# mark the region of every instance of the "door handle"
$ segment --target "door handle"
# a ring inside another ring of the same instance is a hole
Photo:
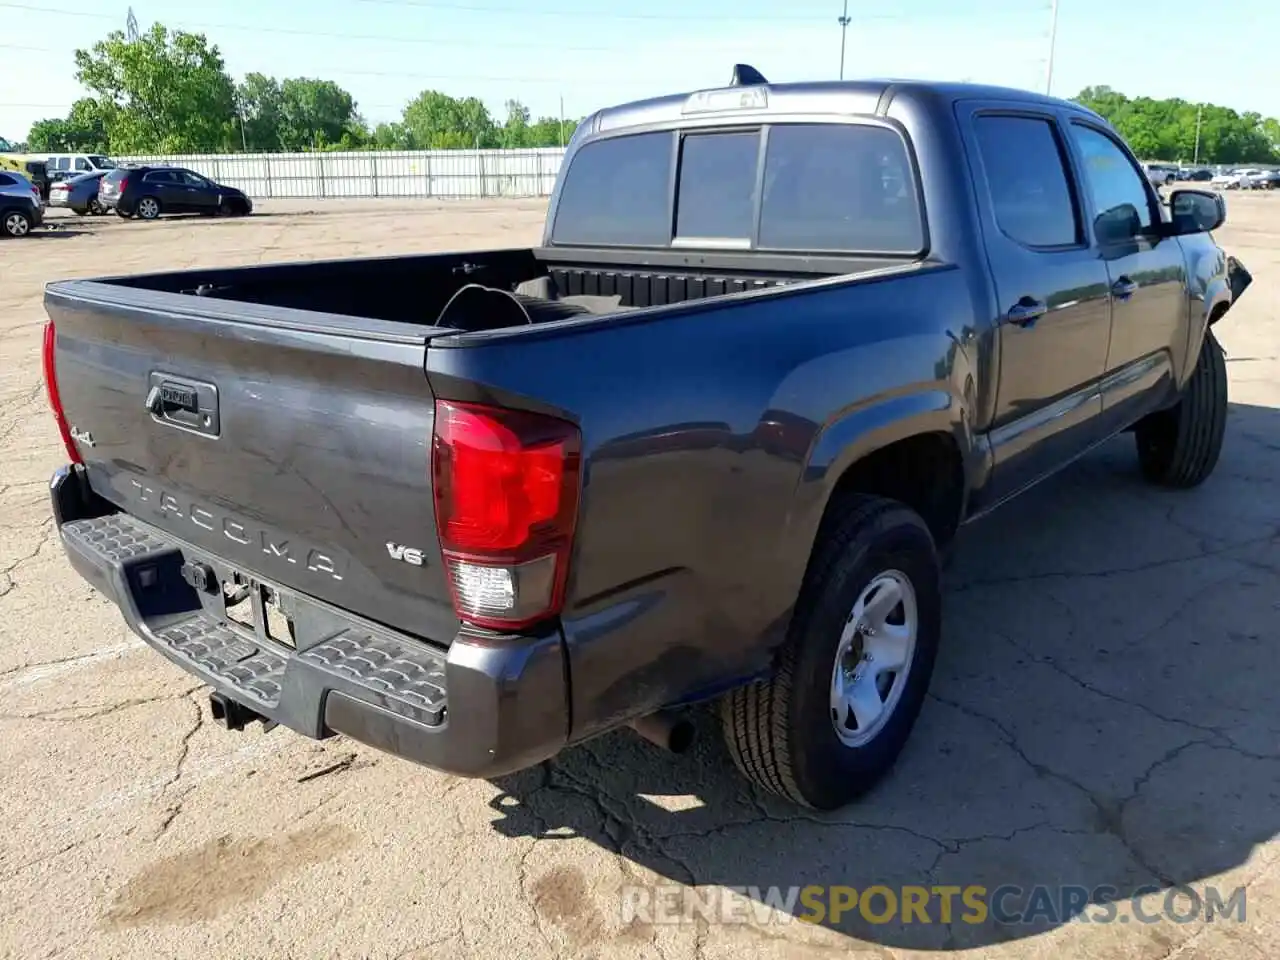
[[[1008,311],[1007,318],[1008,322],[1021,327],[1027,327],[1031,326],[1048,312],[1048,307],[1045,302],[1025,295]]]
[[[1139,290],[1139,285],[1127,277],[1123,276],[1114,282],[1111,288],[1112,295],[1117,299],[1126,300]]]

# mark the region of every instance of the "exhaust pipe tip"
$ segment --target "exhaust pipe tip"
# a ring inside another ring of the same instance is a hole
[[[696,728],[690,720],[684,717],[663,711],[632,720],[628,725],[640,736],[659,747],[674,754],[682,754],[690,748],[695,740]]]

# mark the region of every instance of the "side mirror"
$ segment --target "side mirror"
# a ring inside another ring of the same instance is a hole
[[[1186,235],[1209,232],[1218,228],[1226,221],[1226,207],[1224,198],[1215,192],[1187,189],[1175,192],[1170,202],[1171,220],[1168,232],[1174,236]]]

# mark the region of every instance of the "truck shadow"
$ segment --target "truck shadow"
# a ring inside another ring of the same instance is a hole
[[[626,730],[577,747],[550,763],[498,781],[494,828],[508,837],[586,838],[630,862],[628,884],[696,886],[694,917],[719,915],[707,890],[730,886],[746,897],[751,936],[841,944],[955,951],[1039,935],[1106,904],[1126,915],[1136,894],[1149,918],[1168,910],[1182,917],[1209,900],[1215,876],[1222,902],[1257,873],[1250,856],[1280,830],[1280,685],[1275,684],[1280,558],[1280,409],[1232,404],[1222,461],[1213,478],[1197,491],[1153,491],[1138,476],[1130,437],[1122,436],[965,533],[949,572],[944,642],[931,693],[908,748],[891,776],[860,803],[830,816],[804,811],[745,786],[726,756],[711,709],[698,710],[699,739],[688,755],[666,755]],[[852,905],[833,918],[831,889],[788,902],[788,888],[880,888],[866,911]],[[904,887],[957,887],[948,923],[937,894],[906,924],[899,909]],[[658,900],[618,890],[619,914],[648,927]],[[1142,935],[1168,949],[1192,930],[1164,918],[1142,927]],[[763,902],[810,921],[770,931],[760,926]],[[961,890],[984,887],[985,918],[963,905]]]

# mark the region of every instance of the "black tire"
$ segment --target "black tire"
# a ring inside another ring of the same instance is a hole
[[[0,234],[6,237],[13,238],[23,237],[31,234],[32,224],[32,218],[28,213],[20,208],[9,208],[0,212]]]
[[[92,197],[89,201],[88,206],[88,212],[93,216],[99,216],[103,215],[107,212],[96,197]]]
[[[155,220],[162,214],[162,207],[157,197],[145,196],[140,198],[134,205],[135,214],[139,219],[148,220]]]
[[[131,218],[132,214],[123,210],[123,209],[117,206],[113,208],[114,211],[119,218],[123,219],[127,219]]]
[[[1147,480],[1162,486],[1185,489],[1197,486],[1210,476],[1219,460],[1224,438],[1228,403],[1228,385],[1224,354],[1211,329],[1206,331],[1196,366],[1179,402],[1172,408],[1149,415],[1135,426],[1135,434],[1141,471]]]
[[[903,505],[881,498],[851,496],[835,507],[839,512],[824,522],[773,677],[729,692],[721,701],[722,726],[728,749],[740,771],[751,781],[798,804],[824,811],[844,807],[873,786],[890,770],[905,745],[920,710],[933,670],[941,629],[940,567],[934,541],[923,519]],[[890,570],[905,576],[913,589],[918,620],[914,651],[895,705],[868,743],[848,746],[836,732],[831,703],[832,678],[839,642],[857,600],[871,583]]]

